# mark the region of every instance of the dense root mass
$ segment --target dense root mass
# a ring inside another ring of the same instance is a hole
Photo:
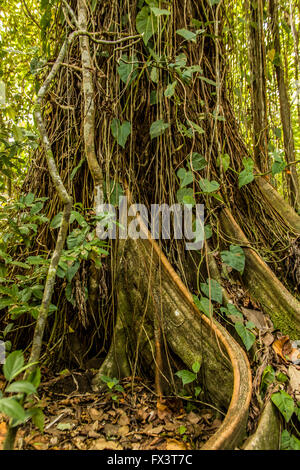
[[[82,263],[74,281],[82,290],[75,303],[68,303],[59,291],[67,286],[62,282],[56,289],[55,298],[59,313],[48,324],[46,331],[47,350],[53,363],[62,357],[70,331],[76,331],[79,344],[88,341],[87,349],[91,355],[108,353],[98,375],[97,386],[101,375],[121,377],[138,374],[155,376],[158,393],[177,389],[172,372],[184,365],[191,369],[195,362],[201,363],[201,384],[210,401],[228,413],[220,428],[207,444],[207,448],[231,448],[243,438],[251,392],[249,365],[245,355],[226,330],[213,319],[200,315],[193,302],[190,291],[199,293],[199,283],[211,277],[225,285],[238,276],[231,272],[224,283],[220,251],[232,244],[242,246],[246,259],[245,270],[239,280],[266,313],[272,317],[275,327],[295,337],[300,331],[300,310],[294,270],[286,271],[286,261],[299,251],[300,218],[277,193],[265,177],[257,176],[254,182],[239,189],[237,176],[243,169],[243,158],[250,157],[228,98],[224,49],[225,34],[222,30],[227,15],[222,4],[212,7],[205,1],[173,0],[171,13],[165,22],[160,18],[148,45],[144,37],[137,37],[136,20],[139,9],[136,1],[116,2],[105,1],[95,3],[92,14],[81,1],[70,1],[71,12],[59,31],[62,37],[71,24],[89,30],[72,42],[45,101],[44,118],[52,152],[63,183],[75,203],[81,204],[88,216],[99,215],[99,202],[104,194],[110,202],[122,189],[128,188],[134,200],[146,205],[177,202],[180,182],[177,171],[183,169],[191,171],[190,194],[194,202],[205,204],[205,223],[210,226],[213,235],[202,251],[192,255],[185,251],[183,241],[163,240],[157,245],[148,240],[111,243],[111,255],[99,267],[92,255]],[[38,152],[28,174],[24,187],[40,196],[49,196],[47,215],[51,218],[61,210],[61,204],[49,177],[43,152]],[[205,28],[206,34],[196,34],[196,41],[188,41],[175,31],[190,29],[194,19]],[[39,246],[51,251],[54,246],[52,231],[47,228],[39,235]],[[216,182],[219,191],[203,191],[203,181]],[[219,160],[222,153],[229,156],[229,167],[225,173]],[[204,159],[204,165],[193,169],[194,154]],[[153,123],[164,123],[164,131],[153,135]],[[120,125],[131,129],[124,142],[120,137]],[[176,94],[168,96],[165,89],[176,82]],[[225,288],[224,299],[230,299]]]

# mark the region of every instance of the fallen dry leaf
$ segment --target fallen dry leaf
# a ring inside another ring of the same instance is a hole
[[[130,421],[128,417],[125,412],[122,412],[122,413],[119,419],[118,420],[118,424],[121,426],[126,426],[130,424]]]
[[[123,450],[122,446],[117,442],[115,441],[108,441],[104,438],[100,438],[95,441],[94,442],[90,448],[90,450]]]
[[[118,430],[118,435],[122,436],[126,436],[129,432],[129,426],[125,425],[124,426],[120,426]]]
[[[192,424],[197,424],[199,422],[200,418],[200,416],[199,416],[193,412],[191,411],[188,415],[187,417],[188,421]]]
[[[287,362],[287,358],[285,356],[289,354],[292,350],[292,347],[289,338],[289,336],[282,336],[282,337],[278,339],[274,342],[272,346],[276,354],[278,354],[283,360]]]
[[[89,410],[89,414],[91,418],[93,421],[100,420],[103,418],[103,410],[98,410],[95,408],[90,408]]]
[[[157,413],[160,420],[164,420],[167,416],[171,414],[171,410],[165,404],[160,401],[158,401],[157,404]]]
[[[175,439],[167,439],[166,442],[165,446],[165,450],[171,450],[169,451],[176,450],[187,450],[188,448],[186,444],[182,441],[179,441]]]

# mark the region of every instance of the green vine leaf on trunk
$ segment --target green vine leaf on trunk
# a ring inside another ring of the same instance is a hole
[[[180,29],[175,32],[186,40],[196,42],[197,34],[191,31],[184,29]]]
[[[177,83],[176,79],[174,82],[168,85],[164,93],[164,96],[168,98],[172,97],[175,94],[175,90]]]
[[[236,322],[234,326],[236,331],[242,340],[245,346],[247,351],[249,351],[253,345],[255,341],[255,335],[241,322]]]
[[[157,22],[157,16],[154,14],[152,14],[151,10],[148,6],[144,6],[138,14],[137,13],[136,20],[136,27],[137,31],[141,34],[143,34],[143,40],[146,46],[148,42],[153,35],[157,32],[158,23]]]
[[[217,159],[217,164],[221,169],[221,166],[224,173],[228,170],[230,163],[230,156],[227,154],[221,154],[223,155],[219,155]]]
[[[131,132],[131,126],[130,122],[126,121],[125,122],[121,124],[119,119],[115,118],[112,120],[111,127],[111,131],[113,136],[121,147],[125,148],[126,143],[127,139]]]
[[[239,271],[242,275],[244,270],[245,264],[245,255],[243,250],[240,246],[236,245],[230,245],[230,247],[229,251],[222,251],[221,254],[222,261],[226,264],[230,266],[234,269],[238,271]]]
[[[162,120],[157,120],[151,124],[150,130],[150,134],[151,138],[152,139],[156,138],[160,136],[169,128],[170,124],[168,123],[166,123]]]
[[[273,394],[272,393],[271,399],[272,401],[279,410],[284,417],[286,422],[289,422],[295,410],[295,406],[293,398],[286,392],[282,390]]]
[[[194,171],[200,171],[206,167],[207,166],[207,162],[204,157],[200,154],[196,152],[193,152],[192,157],[192,167]]]
[[[182,188],[188,185],[193,182],[194,177],[192,172],[190,171],[186,171],[185,169],[181,168],[182,169],[178,170],[177,174],[181,181],[180,183],[180,187]]]
[[[211,316],[213,312],[213,308],[211,303],[209,299],[205,297],[201,297],[201,299],[200,299],[195,295],[193,295],[193,298],[195,303],[199,310],[203,312],[208,318],[211,318]]]
[[[250,158],[243,158],[243,161],[244,169],[239,175],[238,184],[239,182],[239,188],[240,188],[250,183],[254,180],[254,161]]]
[[[193,382],[196,380],[197,376],[196,374],[188,370],[180,370],[175,373],[182,381],[183,386]]]
[[[137,77],[138,71],[138,63],[137,59],[135,55],[128,57],[125,53],[121,58],[117,70],[121,80],[126,84],[130,84]]]
[[[199,185],[203,193],[209,193],[214,192],[218,190],[220,186],[218,182],[214,181],[210,181],[204,178],[199,181]]]
[[[168,16],[172,13],[171,12],[165,9],[161,9],[156,7],[152,7],[150,8],[152,12],[153,14],[154,12],[154,15],[158,17],[159,16]]]
[[[200,284],[201,288],[201,290],[206,297],[211,298],[211,300],[219,303],[220,305],[222,302],[223,297],[222,288],[221,286],[216,280],[212,279],[207,279],[207,283],[202,283]]]

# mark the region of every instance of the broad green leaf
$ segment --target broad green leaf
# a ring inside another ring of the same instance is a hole
[[[26,413],[32,420],[35,426],[42,432],[44,431],[44,425],[45,417],[43,412],[40,408],[34,407],[35,408],[30,408],[30,409],[26,411]]]
[[[159,80],[159,71],[157,67],[152,67],[150,75],[150,79],[153,80],[151,81],[157,84]]]
[[[185,29],[180,29],[176,31],[176,33],[184,38],[185,40],[190,41],[196,42],[197,33],[196,35],[195,33]]]
[[[149,40],[157,31],[157,18],[155,14],[151,14],[151,11],[149,7],[146,6],[141,9],[141,11],[137,14],[136,19],[136,27],[137,31],[141,34],[143,34],[143,40],[145,44],[146,45],[147,45]]]
[[[224,173],[228,170],[230,163],[230,156],[227,154],[223,154],[218,157],[217,162],[218,166],[221,167],[222,165],[222,169]]]
[[[24,363],[24,357],[22,351],[18,350],[17,350],[8,355],[6,359],[5,363],[3,366],[3,372],[6,379],[6,380],[10,381],[14,379],[22,370]]]
[[[205,82],[211,85],[216,86],[217,86],[216,82],[203,76],[200,76],[200,79]]]
[[[230,251],[222,251],[221,254],[222,261],[226,264],[239,271],[242,275],[244,270],[245,264],[245,255],[243,250],[240,246],[236,245],[230,245]]]
[[[201,365],[199,361],[197,361],[193,363],[192,368],[193,371],[196,375],[199,372]]]
[[[250,183],[254,180],[254,175],[253,170],[244,169],[239,175],[239,179],[238,180],[239,184],[239,188],[240,188]]]
[[[164,96],[169,98],[173,96],[175,92],[176,84],[177,86],[177,81],[175,80],[174,82],[168,85],[164,93]]]
[[[295,406],[293,398],[286,392],[282,390],[273,394],[272,393],[271,399],[272,401],[279,410],[284,417],[286,422],[289,422],[295,410]]]
[[[239,180],[238,178],[239,184],[239,188],[240,188],[247,184],[251,183],[254,179],[254,161],[250,158],[243,158],[243,161],[244,169],[239,175]]]
[[[267,365],[269,366],[266,366],[263,372],[261,380],[261,389],[264,390],[271,384],[275,381],[275,372],[272,366],[271,365]]]
[[[120,119],[114,119],[112,120],[111,127],[111,131],[113,136],[117,141],[119,145],[123,148],[125,148],[126,143],[127,139],[131,132],[131,126],[130,122],[126,121],[125,122],[121,124],[119,120]]]
[[[175,373],[182,381],[183,386],[190,383],[194,382],[197,378],[197,375],[194,373],[188,370],[180,370]]]
[[[242,340],[245,346],[247,351],[249,351],[253,345],[255,341],[255,335],[244,326],[243,323],[239,322],[236,322],[234,326],[235,326],[235,329]]]
[[[178,170],[177,174],[181,181],[180,186],[182,188],[188,185],[193,182],[194,177],[192,172],[190,171],[186,171],[185,169],[181,169],[179,170]]]
[[[211,298],[211,300],[217,302],[221,304],[223,296],[222,289],[221,285],[216,281],[213,279],[207,279],[207,283],[201,283],[201,290],[206,297]]]
[[[51,228],[55,229],[60,227],[62,221],[62,217],[63,215],[61,211],[60,213],[59,213],[55,216],[54,217],[51,222],[50,225]]]
[[[25,198],[24,203],[28,206],[30,206],[33,202],[35,197],[33,193],[28,193]]]
[[[204,134],[205,131],[197,124],[191,121],[189,121],[189,123],[193,130],[199,134]]]
[[[192,169],[195,171],[199,171],[206,167],[207,166],[207,162],[203,156],[196,152],[195,151],[192,155]]]
[[[22,406],[15,399],[11,398],[4,398],[0,399],[0,411],[10,417],[20,422],[21,422],[25,421],[26,417],[25,412]]]
[[[277,150],[275,150],[269,154],[273,157],[274,161],[271,168],[273,177],[274,176],[281,172],[285,169],[287,165],[282,155],[282,152]]]
[[[30,212],[31,215],[34,215],[38,213],[42,210],[43,206],[43,202],[38,202],[32,206]]]
[[[29,375],[27,379],[36,389],[39,387],[41,379],[41,372],[39,367],[36,367]]]
[[[206,316],[210,318],[213,312],[213,308],[211,303],[208,298],[202,296],[200,300],[196,295],[193,295],[193,298],[195,303],[199,310],[203,312]]]
[[[136,56],[128,57],[125,53],[121,58],[117,70],[121,80],[126,84],[130,84],[137,77],[138,71],[138,65]]]
[[[201,190],[205,193],[209,193],[214,192],[218,190],[220,186],[218,182],[214,181],[210,181],[204,178],[200,180],[199,183]]]
[[[42,265],[47,263],[47,260],[46,260],[40,256],[29,256],[26,261],[27,261],[28,264],[33,265]]]
[[[185,204],[185,202],[184,200],[186,197],[193,198],[194,201],[194,193],[192,188],[188,188],[184,187],[186,188],[181,188],[177,191],[176,195],[177,197],[177,201],[181,204]]]
[[[280,450],[300,450],[300,440],[293,435],[291,434],[290,434],[286,429],[282,431],[281,437],[281,441]]]
[[[226,309],[225,307],[221,307],[220,311],[230,318],[235,322],[237,319],[242,320],[243,320],[243,316],[241,312],[236,308],[234,304],[228,303],[227,304]]]
[[[6,392],[13,393],[17,393],[34,394],[37,392],[35,387],[31,382],[24,380],[20,381],[17,381],[12,383],[6,388]]]
[[[205,240],[209,240],[207,239],[211,238],[212,234],[212,230],[211,225],[207,224],[206,226],[205,224],[204,230],[205,236]]]
[[[157,120],[151,124],[150,130],[150,134],[151,138],[152,139],[156,138],[164,134],[165,130],[169,128],[170,124],[168,123],[166,123],[162,120]]]
[[[172,13],[171,12],[165,9],[161,9],[156,7],[152,7],[150,8],[152,12],[153,12],[155,16],[160,16],[164,15],[168,16]]]
[[[10,298],[3,298],[1,299],[0,300],[0,310],[7,307],[15,304],[15,300]]]

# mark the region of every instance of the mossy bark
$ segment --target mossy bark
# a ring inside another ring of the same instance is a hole
[[[252,296],[259,301],[264,311],[270,315],[275,327],[292,337],[298,337],[300,333],[300,302],[289,292],[255,250],[251,246],[248,240],[236,222],[228,209],[223,209],[220,215],[222,228],[227,235],[231,239],[233,244],[238,244],[243,247],[246,259],[245,267],[243,275],[243,281]]]
[[[118,303],[124,321],[123,325],[126,330],[127,349],[131,364],[136,364],[136,355],[138,354],[140,364],[149,371],[153,371],[155,354],[153,344],[154,312],[159,311],[162,331],[170,352],[178,356],[190,370],[194,362],[198,361],[201,365],[200,373],[201,383],[206,393],[206,398],[221,410],[227,411],[227,415],[220,429],[203,449],[232,448],[243,440],[251,392],[251,376],[248,362],[242,350],[225,329],[213,319],[209,319],[201,314],[196,307],[190,294],[153,240],[128,240],[123,244],[118,271]],[[118,356],[117,343],[113,343],[108,358]],[[102,367],[95,380],[96,388],[101,383],[100,376],[103,371]],[[168,380],[170,370],[161,371],[164,379]]]

